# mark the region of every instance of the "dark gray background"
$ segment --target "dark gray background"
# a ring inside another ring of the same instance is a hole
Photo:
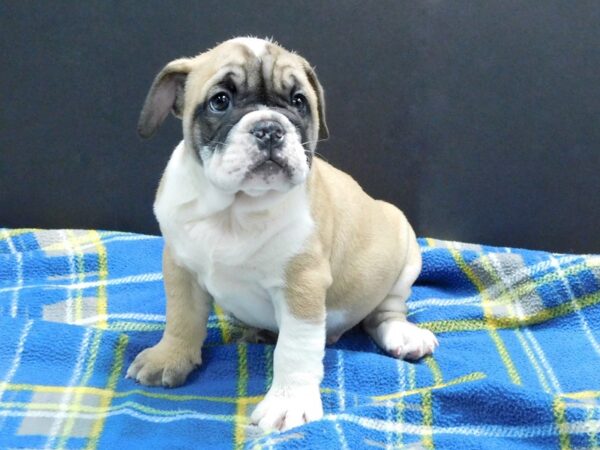
[[[571,252],[600,252],[600,1],[497,1],[293,1],[63,1],[0,2],[2,108],[0,114],[0,225],[15,227],[88,227],[158,233],[151,207],[155,188],[171,151],[181,137],[180,123],[171,117],[153,140],[142,142],[135,133],[138,112],[154,75],[165,63],[177,57],[193,55],[223,40],[238,35],[272,36],[288,48],[297,50],[315,65],[326,92],[331,138],[317,149],[332,163],[353,175],[371,195],[391,201],[403,209],[419,235],[483,243]]]

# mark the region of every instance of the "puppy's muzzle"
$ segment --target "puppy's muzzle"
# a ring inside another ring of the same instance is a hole
[[[284,127],[278,122],[273,120],[264,120],[256,123],[250,132],[254,137],[261,154],[259,161],[256,161],[255,168],[266,163],[272,162],[284,168],[287,164],[287,158],[283,157],[281,153],[285,142],[286,135]]]

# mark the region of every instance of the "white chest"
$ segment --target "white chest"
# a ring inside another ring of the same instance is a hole
[[[304,220],[282,223],[277,221],[266,226],[264,230],[235,230],[212,223],[199,223],[173,227],[167,238],[177,260],[195,275],[199,284],[205,288],[222,308],[250,326],[277,331],[276,307],[273,303],[279,291],[285,288],[285,269],[290,259],[300,251],[312,228],[312,221]]]
[[[286,287],[285,269],[291,259],[300,252],[314,229],[307,194],[304,186],[298,186],[266,208],[264,204],[257,210],[236,204],[236,200],[225,208],[212,214],[206,214],[205,205],[215,203],[203,197],[203,192],[198,192],[196,198],[186,195],[185,202],[177,201],[183,197],[178,194],[181,177],[170,177],[167,169],[163,182],[163,190],[155,205],[155,212],[165,239],[178,263],[194,274],[198,282],[223,309],[250,326],[277,331],[276,301],[282,297],[276,294]]]

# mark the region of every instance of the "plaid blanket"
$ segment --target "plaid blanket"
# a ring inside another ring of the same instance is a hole
[[[249,424],[249,414],[265,393],[271,381],[273,346],[237,343],[243,329],[217,309],[210,316],[208,340],[203,351],[203,364],[181,388],[169,389],[143,387],[124,377],[126,368],[139,351],[159,341],[164,324],[164,298],[160,268],[163,242],[159,237],[102,231],[0,229],[0,448],[308,448],[599,448],[600,420],[600,257],[555,254],[507,248],[496,248],[426,239],[420,240],[425,266],[409,302],[410,318],[437,333],[441,345],[435,355],[415,364],[396,360],[383,354],[360,329],[353,330],[326,351],[322,395],[326,414],[322,420],[282,433],[264,434]]]

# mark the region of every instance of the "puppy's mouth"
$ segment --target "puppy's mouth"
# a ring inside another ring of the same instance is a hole
[[[269,157],[262,158],[252,164],[248,169],[248,175],[258,174],[271,175],[276,174],[280,172],[284,172],[287,176],[291,176],[291,170],[287,162],[287,159],[281,157],[277,155],[272,155]]]

